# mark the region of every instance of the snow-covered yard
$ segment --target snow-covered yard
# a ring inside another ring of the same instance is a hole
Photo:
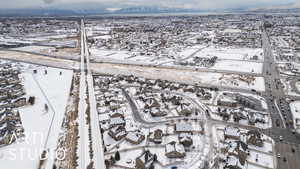
[[[300,126],[299,128],[300,124],[300,101],[294,101],[296,102],[291,102],[290,105],[291,113],[292,111],[293,121],[294,127],[299,134],[300,132]]]
[[[18,140],[18,142],[9,146],[0,149],[0,153],[2,154],[2,158],[0,159],[1,167],[10,168],[23,168],[30,169],[37,168],[39,161],[39,156],[41,155],[41,151],[45,148],[51,152],[47,165],[51,165],[53,158],[54,152],[57,146],[57,142],[59,134],[61,131],[61,126],[65,111],[72,79],[73,72],[69,70],[64,70],[53,68],[40,67],[29,65],[25,65],[25,69],[22,74],[23,82],[27,96],[35,96],[35,104],[32,106],[27,106],[19,109],[21,118],[25,132],[25,138],[22,140]],[[45,104],[47,104],[49,108],[48,113],[45,109]],[[32,74],[35,68],[39,72],[36,74]],[[52,111],[50,104],[51,104],[55,112]],[[47,74],[43,74],[45,70],[47,70]],[[49,103],[46,98],[46,96],[49,100]]]

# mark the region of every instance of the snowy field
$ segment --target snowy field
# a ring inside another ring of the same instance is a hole
[[[217,62],[214,66],[208,69],[231,71],[238,71],[252,73],[261,73],[263,64],[263,52],[261,48],[256,49],[244,48],[225,48],[207,47],[199,45],[187,48],[179,52],[175,52],[169,49],[172,56],[164,55],[153,56],[143,55],[139,55],[135,53],[123,50],[122,51],[114,50],[109,50],[92,48],[90,51],[92,55],[91,57],[94,61],[99,62],[125,63],[130,64],[162,65],[169,66],[186,67],[175,64],[176,61],[187,61],[192,62],[194,57],[209,58],[216,56],[218,58]],[[257,56],[257,60],[251,59],[255,56]],[[206,68],[199,66],[192,66],[199,68]]]
[[[245,72],[261,74],[262,73],[263,63],[255,62],[242,61],[232,60],[219,60],[221,61],[217,61],[217,62],[211,69],[221,70],[228,71],[232,71]]]
[[[35,96],[35,105],[23,107],[19,109],[21,118],[25,132],[25,138],[22,140],[18,140],[18,142],[9,146],[0,149],[1,159],[0,158],[1,168],[5,167],[6,168],[21,168],[32,169],[37,168],[39,161],[39,157],[42,150],[47,149],[50,151],[49,158],[47,165],[51,166],[55,149],[56,149],[58,137],[61,130],[61,126],[65,111],[72,79],[73,72],[69,70],[64,70],[53,68],[40,67],[29,65],[25,65],[22,77],[27,97],[31,96]],[[49,105],[49,111],[45,112],[45,104]],[[33,75],[33,69],[37,69],[38,73]],[[44,74],[44,70],[48,71],[47,75]],[[52,110],[50,104],[52,105],[54,112]],[[58,74],[62,71],[62,75]],[[48,97],[49,103],[47,100]]]
[[[13,51],[0,51],[0,58],[3,59],[11,60],[16,61],[28,63],[40,65],[46,65],[48,66],[61,68],[68,69],[74,69],[79,68],[79,62],[77,62],[70,60],[65,59],[63,60],[61,59],[48,57],[37,55],[26,53],[17,52]]]
[[[294,128],[296,129],[296,132],[300,133],[300,128],[295,125],[298,124],[299,127],[299,122],[297,124],[297,121],[299,121],[300,117],[300,101],[294,101],[296,102],[291,102],[290,104],[290,108],[292,113],[293,119]],[[295,119],[299,119],[297,120]]]
[[[161,79],[170,81],[174,82],[194,84],[197,83],[204,85],[211,86],[211,84],[226,87],[240,88],[249,90],[254,89],[258,91],[265,91],[264,81],[264,77],[253,77],[253,81],[249,83],[243,80],[246,79],[238,75],[224,75],[220,73],[206,72],[201,72],[189,70],[183,70],[163,68],[148,67],[144,67],[131,65],[125,65],[102,63],[95,63],[91,64],[91,68],[95,73],[99,73],[113,75],[121,74],[122,75],[134,75],[139,77],[143,77],[151,79]],[[247,76],[247,81],[249,78]]]
[[[254,56],[256,55],[258,58],[257,62],[258,61],[262,62],[264,58],[263,57],[263,49],[259,48],[251,49],[253,48],[230,48],[232,47],[217,48],[212,46],[202,50],[200,53],[197,53],[197,56],[202,57],[206,57],[217,56],[219,60],[220,59],[240,60],[249,60]]]
[[[50,51],[55,49],[54,47],[40,46],[24,46],[26,47],[12,48],[15,50],[29,52],[39,52],[47,50]]]

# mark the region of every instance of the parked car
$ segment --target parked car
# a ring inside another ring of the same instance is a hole
[[[279,136],[280,141],[283,141],[283,136]]]
[[[279,152],[277,155],[277,158],[281,158],[281,154]]]

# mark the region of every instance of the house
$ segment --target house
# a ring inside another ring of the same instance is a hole
[[[17,130],[18,126],[11,120],[12,121],[6,121],[0,124],[0,145],[4,144],[6,145],[11,143],[15,141],[16,139],[15,137],[11,137],[15,134],[17,134]]]
[[[161,129],[158,129],[154,130],[154,132],[150,132],[148,136],[149,141],[154,142],[156,144],[160,144],[162,143],[163,131]]]
[[[166,116],[168,114],[167,111],[159,109],[158,107],[152,107],[149,111],[152,117],[159,117]]]
[[[7,113],[6,109],[0,109],[0,124],[5,122],[6,121],[8,117],[8,113]]]
[[[195,112],[195,109],[191,106],[188,104],[180,104],[176,109],[177,113],[181,116],[188,116]]]
[[[25,95],[24,89],[22,88],[12,88],[14,89],[10,89],[8,92],[8,97],[11,98],[17,98],[22,96]]]
[[[165,155],[169,158],[184,158],[186,155],[185,150],[183,145],[178,143],[174,141],[171,142],[167,144],[166,143],[165,151]]]
[[[245,165],[247,157],[248,157],[248,145],[245,143],[241,141],[236,141],[232,142],[229,142],[228,146],[226,147],[225,152],[227,152],[228,156],[233,156],[237,158],[238,158],[240,164],[243,166]]]
[[[0,101],[3,101],[8,99],[9,95],[7,91],[5,90],[0,89]]]
[[[251,130],[247,132],[247,144],[254,145],[260,147],[262,147],[264,142],[262,138],[262,136],[260,132],[256,130]]]
[[[240,165],[239,167],[239,162],[237,158],[233,156],[228,156],[230,157],[227,157],[226,161],[226,165],[222,168],[225,169],[242,169]]]
[[[248,120],[249,124],[254,125],[256,125],[254,124],[258,122],[262,123],[265,123],[264,115],[260,113],[256,112],[249,112],[248,116]]]
[[[248,107],[248,108],[260,111],[264,111],[264,109],[262,105],[261,101],[251,96],[246,96],[239,94],[234,93],[236,94],[234,94],[236,101],[237,99],[237,102],[243,106]]]
[[[199,88],[196,94],[196,96],[203,100],[208,100],[212,98],[212,94],[211,93],[204,90],[205,89],[200,88],[200,90]]]
[[[184,147],[188,147],[192,145],[193,143],[192,135],[189,133],[180,133],[178,137],[179,139],[179,143],[183,145]]]
[[[190,86],[188,86],[182,90],[185,92],[188,92],[195,93],[195,89],[196,90],[194,86],[188,85]]]
[[[110,102],[109,108],[112,112],[113,111],[117,110],[121,108],[121,105],[119,103],[115,102]]]
[[[11,138],[12,133],[7,130],[1,130],[0,133],[0,147],[2,145],[6,145],[10,144],[13,140],[11,140],[12,136]]]
[[[114,140],[119,141],[124,138],[127,134],[127,132],[124,126],[122,126],[118,125],[120,126],[115,126],[109,129],[108,135],[112,137]]]
[[[115,112],[109,116],[112,118],[116,118],[119,117],[124,118],[124,116],[122,112],[121,114],[119,111]]]
[[[178,133],[191,133],[193,132],[193,128],[191,124],[190,123],[186,123],[180,122],[182,123],[176,123],[175,126],[175,132]]]
[[[128,133],[125,139],[127,141],[131,143],[132,144],[139,144],[143,141],[145,140],[145,135],[139,130],[135,130],[137,131],[130,132]]]
[[[135,163],[136,164],[135,168],[138,169],[154,169],[154,163],[156,160],[156,155],[151,153],[151,152],[147,150],[145,151],[141,154],[141,155],[136,158]]]
[[[220,106],[235,107],[237,106],[237,101],[232,98],[224,96],[223,94],[217,101],[217,105]]]
[[[20,107],[26,105],[27,101],[26,103],[26,98],[24,97],[20,98],[19,98],[12,100],[12,103],[14,107]]]
[[[150,98],[146,100],[145,104],[144,109],[150,109],[155,107],[159,108],[160,106],[160,105],[156,99],[154,98]]]
[[[217,112],[219,116],[220,116],[224,119],[223,120],[227,121],[230,119],[230,115],[232,114],[229,113],[227,108],[222,108],[224,109],[218,108],[218,112]]]
[[[239,111],[235,111],[234,113],[233,111],[233,118],[235,122],[238,122],[242,119],[247,119],[247,116],[244,115],[243,112]]]
[[[224,138],[225,140],[228,139],[240,140],[240,134],[241,136],[240,131],[240,129],[236,127],[231,126],[227,126],[226,128],[225,126],[224,133]]]
[[[12,104],[6,101],[0,101],[0,109],[11,108],[13,107]]]
[[[125,123],[124,117],[123,115],[119,113],[114,113],[116,114],[112,114],[110,117],[111,117],[109,121],[109,125],[110,127],[114,127],[120,125],[125,126],[126,122]]]

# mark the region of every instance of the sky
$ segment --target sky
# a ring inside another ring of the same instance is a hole
[[[300,4],[299,0],[0,0],[0,8],[21,8],[40,7],[45,8],[43,7],[59,6],[62,8],[76,4],[81,4],[81,6],[88,6],[92,4],[99,3],[98,5],[109,8],[118,8],[136,6],[155,6],[175,8],[186,8],[209,9],[218,9],[229,8],[250,7],[248,8],[266,7],[279,5],[296,3]],[[63,6],[60,4],[64,4]]]

